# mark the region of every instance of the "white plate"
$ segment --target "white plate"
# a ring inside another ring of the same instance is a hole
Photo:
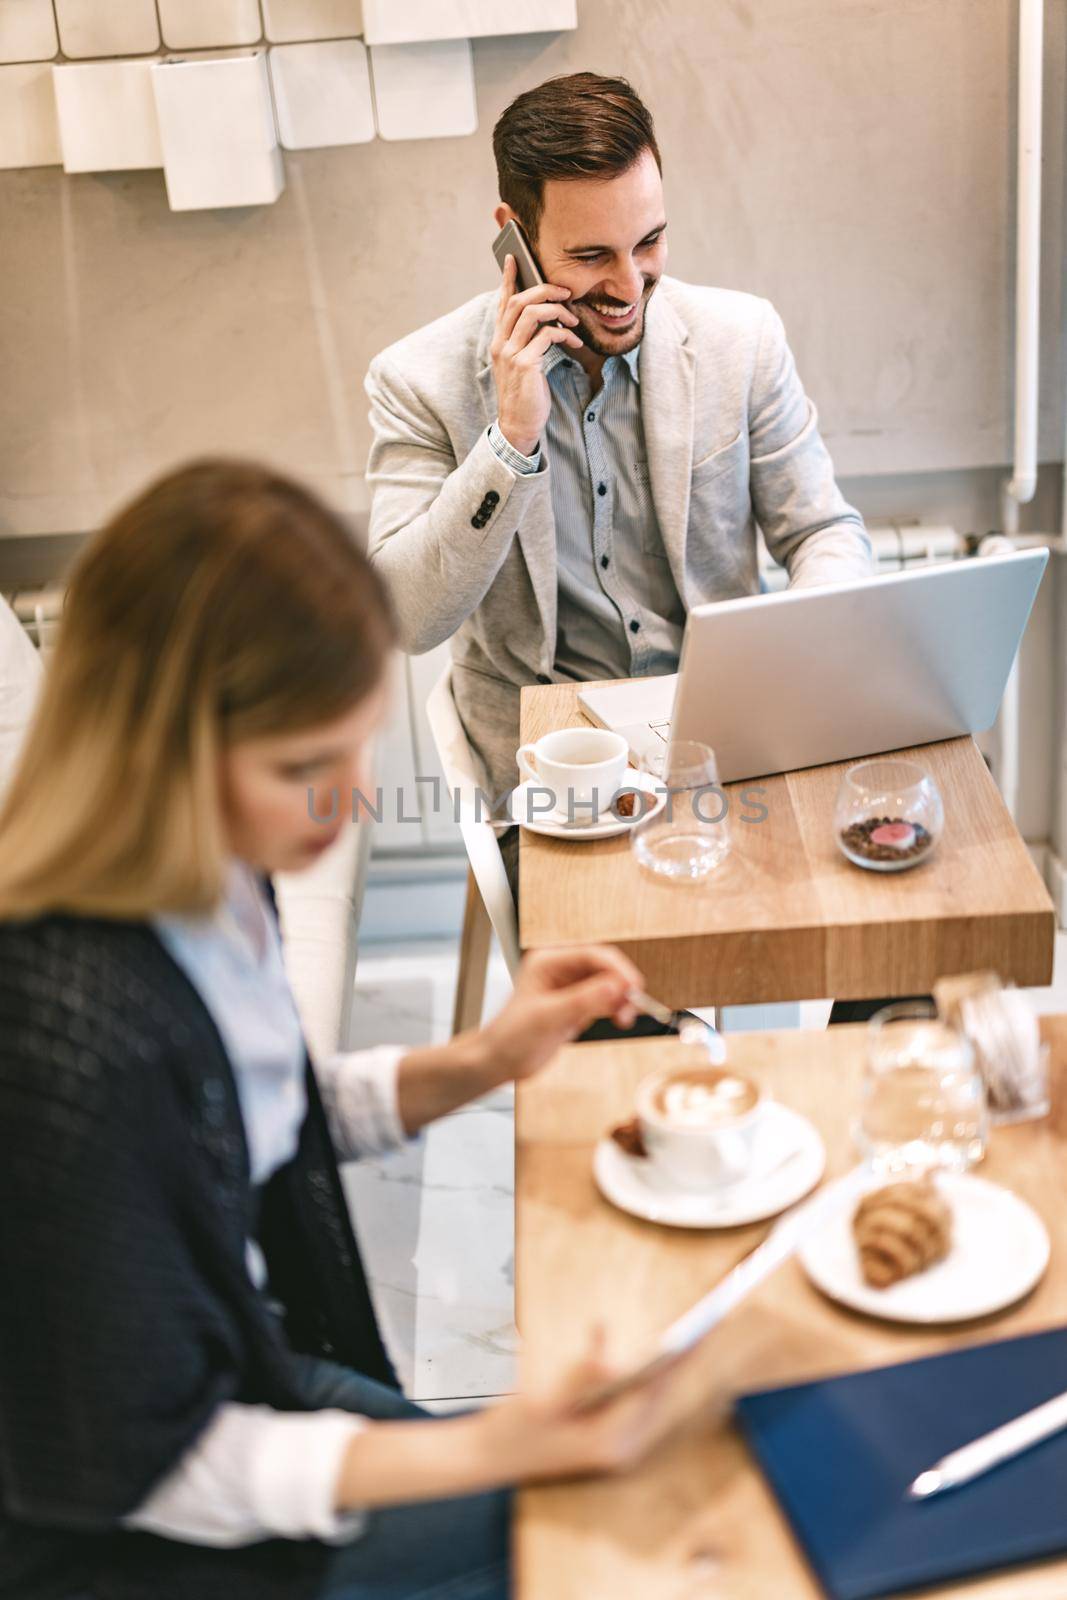
[[[826,1295],[858,1311],[891,1320],[927,1324],[962,1321],[991,1314],[1019,1300],[1041,1279],[1049,1259],[1050,1243],[1045,1225],[1030,1205],[1011,1192],[973,1175],[941,1174],[937,1182],[953,1213],[953,1245],[946,1259],[884,1290],[871,1288],[863,1279],[852,1231],[852,1207],[808,1242],[799,1251],[800,1262],[812,1282]],[[890,1180],[883,1176],[872,1180],[871,1188],[883,1187]]]
[[[826,1155],[820,1133],[808,1119],[787,1107],[771,1101],[765,1113],[768,1134],[780,1152],[771,1171],[763,1178],[747,1178],[710,1192],[699,1192],[675,1187],[648,1158],[628,1156],[610,1136],[600,1139],[594,1155],[594,1178],[602,1194],[614,1205],[645,1220],[685,1228],[723,1228],[740,1226],[774,1216],[807,1194],[822,1176]]]
[[[519,785],[508,798],[507,809],[511,819],[530,831],[551,837],[578,840],[605,839],[626,832],[638,822],[657,813],[665,803],[666,793],[661,780],[650,774],[631,769],[616,793],[631,789],[643,790],[651,796],[654,803],[639,815],[629,818],[615,816],[610,810],[610,803],[601,808],[601,820],[594,824],[581,825],[568,823],[564,814],[538,812],[532,817],[528,816],[529,791],[539,791],[539,804],[544,804],[544,786],[528,780]],[[583,815],[582,808],[576,807],[577,816]]]

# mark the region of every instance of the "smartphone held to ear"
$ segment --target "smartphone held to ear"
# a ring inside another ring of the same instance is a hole
[[[505,268],[506,257],[509,253],[515,258],[517,273],[517,290],[521,291],[537,287],[545,282],[522,229],[514,220],[509,220],[494,240],[492,250],[502,273]]]

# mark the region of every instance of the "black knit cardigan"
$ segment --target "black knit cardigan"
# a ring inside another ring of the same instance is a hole
[[[120,1529],[120,1521],[176,1463],[222,1402],[234,1400],[302,1410],[291,1352],[325,1355],[393,1385],[396,1381],[378,1333],[314,1075],[306,1065],[308,1108],[296,1156],[257,1194],[250,1182],[248,1154],[233,1072],[215,1024],[196,990],[147,924],[59,916],[0,927],[0,1596],[29,1600],[141,1600],[274,1600],[315,1594],[330,1555],[318,1541],[271,1541],[234,1551],[186,1545]],[[262,1245],[280,1318],[249,1280],[245,1251],[250,1232]]]

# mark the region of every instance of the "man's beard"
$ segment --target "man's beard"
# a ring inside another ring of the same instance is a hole
[[[647,278],[632,326],[628,324],[625,332],[614,336],[602,334],[599,327],[594,330],[587,325],[581,313],[586,304],[586,297],[569,307],[579,316],[579,325],[573,330],[589,350],[598,355],[607,358],[628,353],[637,347],[644,335],[644,325],[648,302],[660,280]],[[605,297],[592,296],[601,303],[609,306],[621,303]]]

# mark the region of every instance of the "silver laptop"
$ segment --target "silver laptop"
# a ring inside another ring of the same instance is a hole
[[[993,723],[1048,560],[1048,550],[1037,549],[911,570],[820,589],[800,589],[704,605],[689,613],[678,674],[580,691],[579,700],[594,721],[624,734],[637,758],[661,750],[668,737],[699,740],[715,748],[721,782],[743,780],[983,731]]]

